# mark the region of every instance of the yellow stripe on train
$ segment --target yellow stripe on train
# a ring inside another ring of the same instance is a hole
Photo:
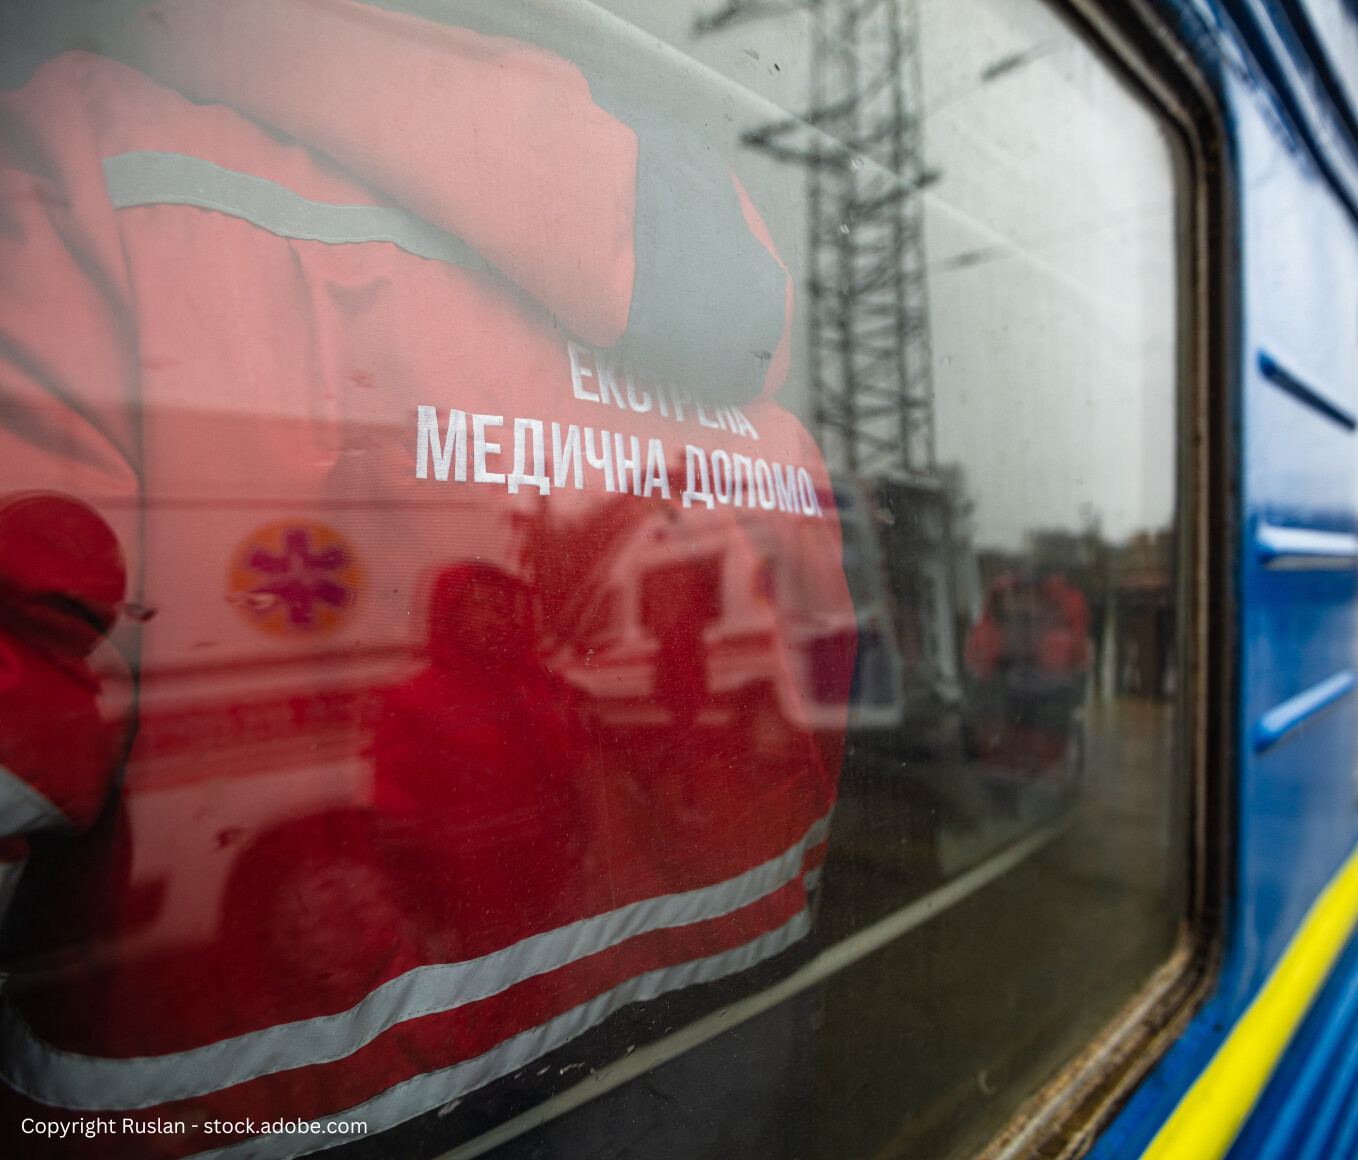
[[[1314,903],[1260,991],[1142,1156],[1142,1160],[1216,1160],[1226,1154],[1262,1093],[1277,1064],[1358,923],[1358,852],[1356,848]]]

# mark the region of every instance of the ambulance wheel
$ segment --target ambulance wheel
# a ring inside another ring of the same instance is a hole
[[[352,819],[332,816],[286,826],[267,834],[244,851],[227,892],[223,920],[267,972],[278,972],[301,988],[340,1000],[369,990],[373,978],[383,970],[404,939],[405,925],[397,893],[371,853],[371,844],[354,838],[362,830]]]

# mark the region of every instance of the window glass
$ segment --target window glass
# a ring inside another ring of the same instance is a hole
[[[1171,953],[1182,912],[1185,779],[1178,765],[1176,177],[1160,122],[1106,61],[1039,0],[658,0],[358,3],[353,0],[158,0],[148,3],[5,5],[0,19],[0,682],[1,1130],[25,1156],[74,1119],[108,1156],[295,1156],[330,1147],[365,1156],[954,1156],[977,1150],[1123,1007]]]

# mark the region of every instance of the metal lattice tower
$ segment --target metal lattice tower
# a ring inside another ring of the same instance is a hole
[[[810,368],[816,435],[832,468],[870,475],[934,471],[933,390],[921,190],[931,179],[922,158],[919,22],[914,0],[729,0],[725,8],[698,23],[697,32],[707,32],[741,21],[805,10],[813,28],[811,106],[802,119],[773,124],[747,134],[746,142],[808,167],[810,332]]]

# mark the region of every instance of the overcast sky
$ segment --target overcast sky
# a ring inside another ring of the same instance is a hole
[[[937,458],[963,465],[974,500],[978,544],[1018,548],[1030,528],[1077,528],[1091,511],[1112,540],[1170,523],[1174,490],[1175,294],[1172,171],[1169,151],[1155,121],[1098,57],[1038,0],[920,0],[925,155],[942,179],[925,195]],[[784,109],[805,110],[809,97],[810,37],[805,13],[757,20],[696,38],[694,16],[718,9],[721,0],[609,0],[604,6]],[[750,173],[779,245],[794,266],[805,260],[804,177],[792,167],[745,156],[737,167]],[[806,415],[804,357],[784,399]]]

